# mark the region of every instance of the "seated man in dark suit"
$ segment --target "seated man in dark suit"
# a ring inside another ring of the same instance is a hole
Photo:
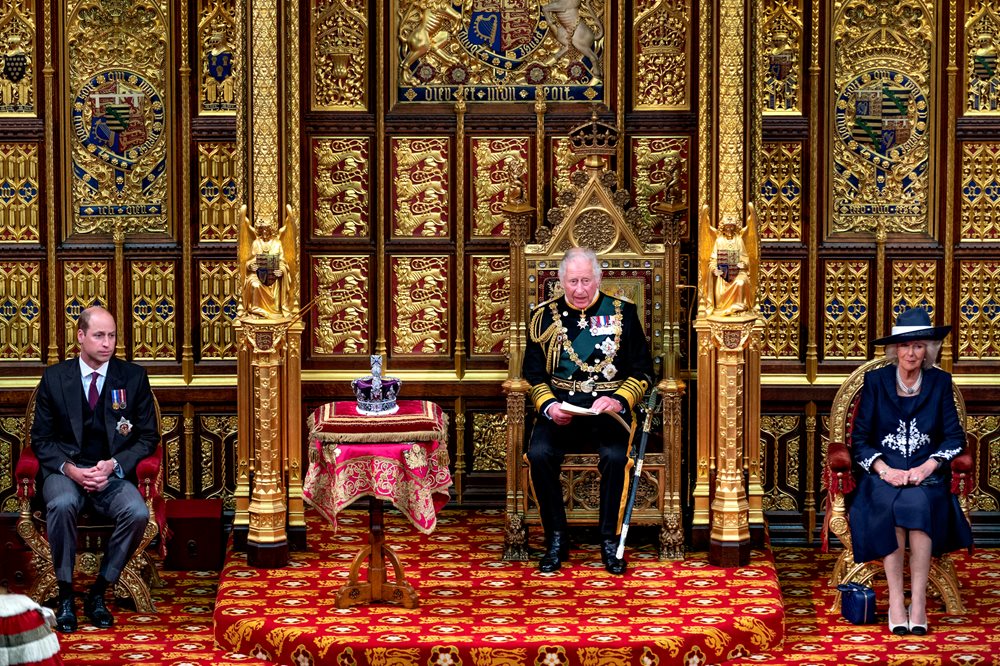
[[[564,295],[539,304],[531,315],[522,373],[531,386],[530,395],[538,414],[527,451],[533,484],[546,537],[546,553],[539,562],[540,572],[555,572],[568,557],[567,521],[559,477],[564,454],[583,442],[598,444],[600,480],[599,523],[602,561],[607,571],[620,576],[626,569],[626,560],[616,557],[630,441],[633,433],[632,408],[641,400],[653,375],[653,362],[635,305],[600,292],[601,269],[593,250],[578,247],[568,250],[558,269]],[[563,404],[592,409],[597,415],[575,415],[563,408]],[[631,430],[624,428],[612,413],[632,425]]]
[[[78,515],[88,499],[96,511],[115,520],[115,528],[104,553],[97,579],[85,598],[84,611],[96,627],[107,628],[115,622],[103,599],[107,587],[113,587],[140,542],[149,519],[149,511],[134,481],[137,463],[154,452],[159,442],[159,427],[147,374],[141,366],[115,359],[116,327],[113,316],[104,308],[92,307],[81,313],[78,320],[79,357],[46,368],[37,391],[31,443],[40,464],[43,498],[46,504],[48,537],[59,590],[56,627],[64,633],[77,630],[73,576],[76,552]]]

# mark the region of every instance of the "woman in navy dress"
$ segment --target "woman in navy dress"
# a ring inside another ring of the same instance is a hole
[[[955,406],[951,375],[933,366],[949,326],[933,327],[925,310],[917,307],[900,313],[890,335],[874,342],[886,345],[886,355],[893,363],[865,374],[861,396],[851,432],[853,459],[865,471],[850,508],[849,519],[855,562],[883,559],[889,590],[889,626],[891,633],[924,635],[927,631],[926,594],[931,558],[972,545],[971,529],[950,486],[950,461],[963,452],[967,440]],[[909,542],[911,602],[907,610],[904,591],[904,555]]]

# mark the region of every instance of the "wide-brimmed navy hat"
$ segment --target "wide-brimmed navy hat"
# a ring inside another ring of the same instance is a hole
[[[890,335],[873,341],[877,345],[886,345],[918,340],[942,340],[951,330],[951,326],[932,326],[928,313],[922,308],[918,307],[905,310],[898,315]]]

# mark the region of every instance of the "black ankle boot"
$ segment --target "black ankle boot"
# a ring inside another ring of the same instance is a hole
[[[606,570],[610,573],[616,575],[622,575],[626,572],[627,563],[624,559],[617,557],[618,541],[614,540],[604,540],[601,547],[602,561]]]
[[[539,571],[545,573],[554,572],[559,570],[563,561],[568,560],[569,556],[569,548],[568,539],[565,533],[556,531],[552,533],[548,541],[547,553],[542,557],[539,563]]]

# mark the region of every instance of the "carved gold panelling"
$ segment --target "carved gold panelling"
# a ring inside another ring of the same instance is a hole
[[[915,307],[920,307],[927,310],[933,320],[936,307],[936,291],[937,263],[931,260],[892,261],[892,287],[891,300],[894,316],[908,308]]]
[[[757,201],[757,210],[761,240],[792,241],[801,241],[802,234],[802,144],[797,142],[762,143],[762,153],[757,161],[760,177]]]
[[[869,294],[869,263],[864,260],[830,260],[825,263],[823,330],[823,349],[825,358],[848,359],[867,359],[868,327],[870,305]]]
[[[672,204],[687,209],[689,186],[689,159],[690,141],[688,137],[678,136],[636,136],[631,139],[633,161],[634,205],[642,215],[640,226],[650,230],[654,236],[662,237],[663,231],[653,214],[654,205],[661,203]],[[686,216],[681,222],[679,233],[681,238],[687,238],[688,226]]]
[[[449,231],[449,153],[450,139],[446,137],[426,138],[395,138],[391,139],[392,151],[392,167],[391,200],[395,202],[392,227],[393,235],[399,237],[446,237]]]
[[[238,208],[242,204],[239,183],[235,173],[236,167],[236,144],[228,142],[198,144],[199,158],[199,238],[201,242],[236,242],[238,234]]]
[[[692,21],[691,0],[638,0],[634,6],[633,33],[634,70],[631,77],[636,110],[667,109],[686,109],[690,107],[690,92]]]
[[[788,260],[761,260],[760,265],[760,284],[758,292],[758,302],[761,315],[764,319],[765,327],[762,342],[762,357],[798,360],[800,351],[801,304],[801,283],[802,261],[794,259]]]
[[[137,360],[172,360],[176,354],[176,287],[175,264],[171,261],[132,261],[132,357]]]
[[[180,453],[182,446],[181,433],[178,427],[181,419],[175,415],[162,415],[161,420],[161,439],[165,453],[164,467],[165,487],[164,491],[167,497],[183,497],[182,476],[184,471],[182,466]]]
[[[311,89],[312,108],[316,110],[366,110],[366,94],[369,58],[368,49],[368,3],[364,0],[310,0],[310,21],[312,42],[313,74]]]
[[[39,239],[39,196],[38,145],[23,143],[2,143],[0,147],[0,243],[37,243]]]
[[[36,43],[35,0],[6,0],[0,7],[0,115],[34,115],[34,87],[36,68]]]
[[[958,333],[958,357],[965,359],[1000,359],[1000,261],[959,261],[959,283],[958,306],[959,310]]]
[[[64,304],[65,319],[64,324],[66,353],[71,356],[77,347],[76,332],[76,322],[82,310],[95,305],[109,307],[108,289],[109,271],[110,267],[107,261],[73,260],[64,262],[63,267]],[[119,322],[119,327],[123,326],[124,322]]]
[[[201,474],[199,481],[199,492],[205,497],[223,498],[225,508],[233,508],[234,500],[233,490],[235,486],[229,481],[234,469],[232,457],[237,449],[236,445],[238,418],[234,415],[204,415],[199,418],[201,435],[197,453]]]
[[[23,447],[23,442],[25,423],[25,416],[8,416],[0,418],[0,469],[0,492],[12,489],[14,485],[14,478],[13,451],[20,451]],[[17,512],[16,496],[11,498],[12,506],[5,505],[1,509],[6,512]]]
[[[605,102],[605,83],[611,79],[615,59],[606,49],[614,27],[611,14],[612,2],[601,1],[544,3],[533,0],[489,0],[473,2],[454,0],[399,0],[390,4],[390,25],[394,103],[433,102],[452,102],[458,87],[463,86],[466,100],[481,102],[524,102],[533,100],[538,88],[549,101]]]
[[[973,477],[975,484],[967,499],[971,511],[1000,511],[1000,503],[997,498],[1000,497],[1000,418],[993,415],[969,415],[965,424],[970,443],[979,454],[973,456],[977,462],[977,469]]]
[[[237,262],[232,260],[203,260],[198,262],[199,272],[199,314],[200,312],[201,359],[232,359],[237,357],[237,341],[233,325],[236,319],[239,301],[240,271]]]
[[[198,55],[200,78],[200,108],[203,113],[224,114],[234,115],[236,110],[237,79],[245,63],[238,57],[239,49],[234,47],[236,43],[236,0],[199,0]]]
[[[763,508],[767,510],[793,511],[798,510],[798,504],[794,495],[789,490],[799,490],[799,450],[801,442],[798,435],[799,425],[799,417],[790,415],[762,415],[760,419],[760,440],[761,468],[764,472],[763,483],[764,487]]]
[[[765,114],[777,114],[800,113],[802,108],[801,97],[804,78],[801,54],[803,34],[801,0],[766,0],[763,4],[762,37],[766,43],[764,56],[761,60],[759,76],[762,83],[762,105]]]
[[[571,143],[568,138],[552,138],[552,180],[553,194],[552,201],[558,201],[558,195],[568,191],[573,191],[574,187],[570,179],[572,173],[585,168],[585,157],[573,152]]]
[[[139,0],[95,3],[90,0],[67,0],[65,17],[65,69],[69,94],[69,118],[65,119],[67,150],[66,172],[72,174],[71,207],[68,223],[70,233],[166,231],[169,218],[169,175],[172,171],[169,130],[172,124],[166,103],[171,99],[169,51],[173,25],[166,0]]]
[[[966,112],[970,114],[1000,114],[1000,72],[998,72],[998,53],[997,49],[1000,44],[1000,19],[995,2],[988,0],[966,0],[967,8],[964,35],[965,76],[967,87]]]
[[[930,232],[929,211],[933,209],[934,164],[930,157],[932,139],[930,121],[938,104],[931,71],[937,19],[933,0],[850,0],[837,6],[833,20],[833,58],[832,161],[831,228],[833,233],[888,231],[919,233]]]
[[[509,256],[473,256],[472,261],[472,292],[473,296],[472,319],[472,351],[477,354],[506,354],[508,349],[508,336],[510,321],[510,294],[509,271],[510,263]]]
[[[962,142],[961,241],[995,241],[1000,239],[1000,142]]]
[[[369,286],[370,258],[366,256],[319,256],[312,257],[317,305],[313,344],[313,352],[317,355],[348,354],[369,354]]]
[[[531,181],[528,162],[530,144],[528,139],[523,137],[474,137],[470,140],[472,157],[471,169],[473,186],[471,206],[473,221],[471,235],[478,237],[506,237],[508,233],[506,216],[500,211],[505,202],[508,188],[515,179],[523,175],[529,188]]]
[[[5,261],[0,263],[0,360],[42,360],[41,336],[42,318],[40,287],[42,272],[40,263],[36,261],[26,262]]]
[[[392,257],[390,262],[392,287],[387,293],[393,296],[390,316],[392,351],[397,354],[423,354],[434,355],[447,354],[449,350],[449,286],[450,258],[443,256],[427,256],[423,257]]]
[[[473,453],[472,472],[478,472],[503,471],[505,469],[507,426],[507,414],[474,413],[472,422],[473,434]]]
[[[370,139],[366,137],[344,137],[340,138],[319,138],[314,140],[312,146],[314,166],[315,207],[314,211],[315,227],[312,232],[314,237],[367,237],[370,233]]]

